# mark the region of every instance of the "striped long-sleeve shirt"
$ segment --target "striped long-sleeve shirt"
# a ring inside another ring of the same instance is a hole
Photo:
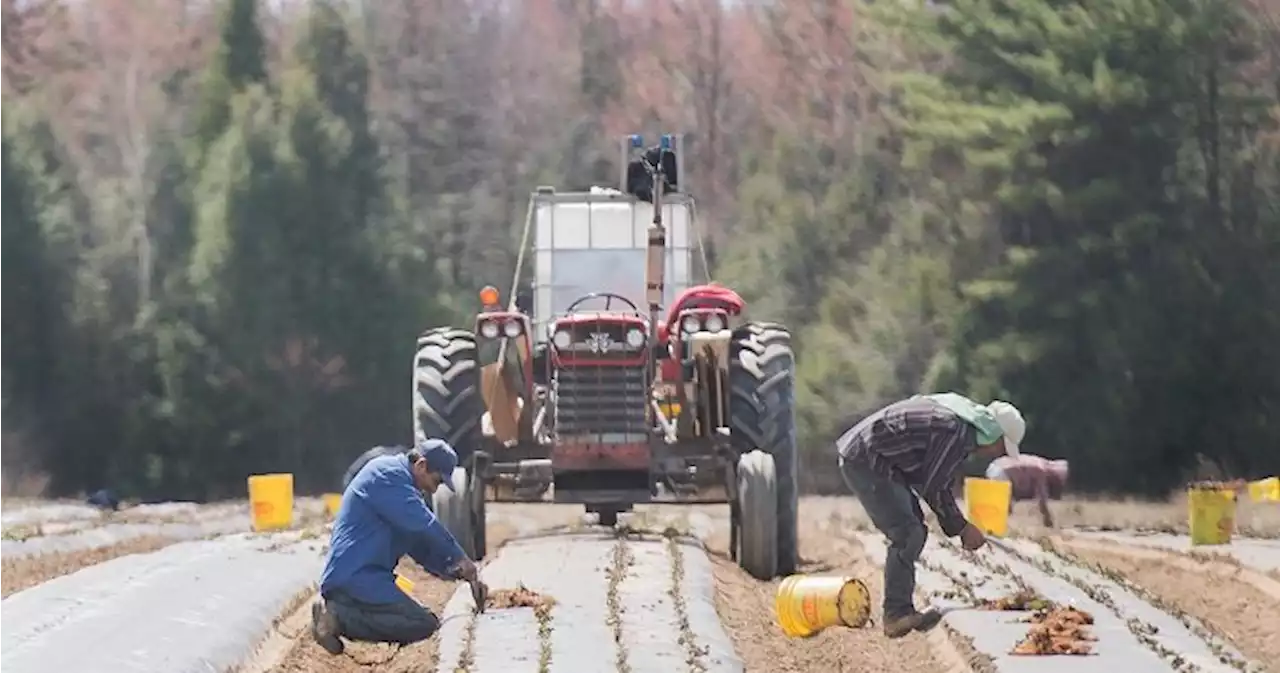
[[[843,434],[836,443],[843,460],[862,464],[909,487],[927,503],[937,516],[944,532],[949,536],[957,536],[967,523],[951,492],[951,485],[961,464],[977,445],[977,429],[954,412],[936,401],[927,397],[915,397],[889,405],[865,418]]]

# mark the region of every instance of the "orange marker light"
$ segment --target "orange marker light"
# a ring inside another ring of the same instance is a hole
[[[499,304],[500,299],[500,295],[497,289],[492,286],[485,286],[479,293],[480,300],[483,306],[495,306]]]

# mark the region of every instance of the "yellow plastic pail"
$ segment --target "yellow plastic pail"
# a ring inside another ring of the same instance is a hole
[[[336,517],[341,505],[342,498],[342,494],[336,493],[326,493],[322,495],[328,517]]]
[[[402,590],[406,594],[412,596],[412,591],[414,587],[414,583],[410,580],[400,575],[396,574],[395,581],[396,586]]]
[[[791,575],[781,582],[775,595],[775,609],[777,622],[787,636],[804,638],[813,636],[827,627],[841,625],[856,628],[866,625],[870,615],[870,596],[866,584],[852,577]]]
[[[1251,500],[1255,502],[1280,502],[1280,477],[1272,477],[1248,483],[1248,489]]]
[[[1231,540],[1234,527],[1236,504],[1235,492],[1230,490],[1193,488],[1188,490],[1190,536],[1192,546],[1228,544]]]
[[[293,514],[293,474],[278,474],[251,475],[248,479],[248,486],[253,530],[258,531],[276,530],[286,528],[292,524]]]
[[[964,497],[967,513],[967,517],[972,524],[986,533],[1001,537],[1007,535],[1009,512],[1012,494],[1010,481],[992,480],[971,477],[964,480]]]

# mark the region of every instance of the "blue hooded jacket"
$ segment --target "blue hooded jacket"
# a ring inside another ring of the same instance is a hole
[[[414,481],[408,457],[399,453],[373,458],[361,468],[344,492],[341,505],[332,529],[330,548],[321,579],[321,595],[326,597],[338,589],[358,600],[375,604],[393,603],[404,599],[404,595],[394,582],[394,570],[400,558],[407,554],[433,575],[452,580],[449,570],[466,555],[453,536],[428,508]]]

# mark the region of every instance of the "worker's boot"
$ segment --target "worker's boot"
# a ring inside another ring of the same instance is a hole
[[[332,655],[338,655],[344,652],[344,645],[339,637],[340,627],[335,615],[329,610],[323,598],[319,598],[312,604],[312,617],[311,632],[314,640],[327,652]]]
[[[925,632],[933,629],[940,623],[942,616],[937,610],[931,609],[923,613],[914,611],[907,615],[892,619],[886,619],[884,629],[885,636],[892,639],[900,638],[914,631]]]

